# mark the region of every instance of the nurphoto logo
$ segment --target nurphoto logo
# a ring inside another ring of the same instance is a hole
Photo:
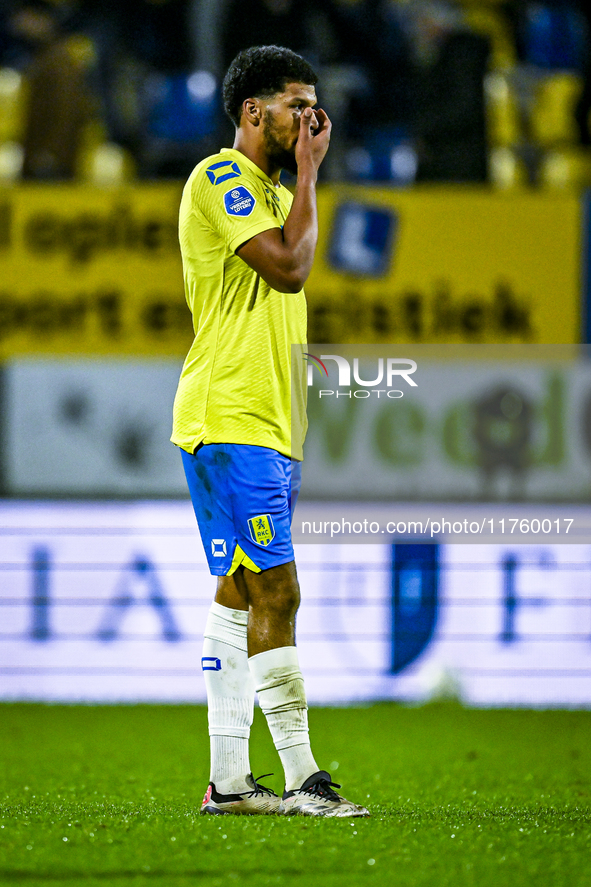
[[[333,354],[323,354],[318,357],[309,353],[303,353],[304,359],[308,362],[307,373],[307,384],[310,388],[314,383],[314,369],[318,370],[321,375],[328,377],[329,373],[324,361],[330,360],[335,362],[338,368],[338,386],[349,390],[344,391],[329,389],[319,389],[319,398],[335,396],[342,397],[369,398],[374,393],[378,398],[383,394],[392,399],[398,399],[404,396],[404,391],[393,387],[395,383],[405,382],[408,386],[417,387],[417,383],[411,376],[417,371],[417,364],[414,360],[407,358],[378,358],[375,378],[367,379],[362,379],[359,366],[359,358],[354,358],[352,372],[350,362],[344,356]],[[354,381],[360,388],[352,390],[351,385],[351,374]],[[386,387],[381,388],[377,387],[384,384]]]

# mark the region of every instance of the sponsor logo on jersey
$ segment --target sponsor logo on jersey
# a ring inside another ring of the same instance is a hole
[[[257,516],[248,520],[248,524],[251,538],[257,544],[264,546],[268,546],[275,536],[275,532],[273,522],[270,514],[266,514]]]
[[[206,173],[210,181],[213,185],[218,185],[230,179],[240,176],[241,172],[240,168],[235,161],[225,160],[212,165],[206,169]]]
[[[244,217],[249,216],[253,211],[256,201],[253,195],[243,186],[238,186],[224,194],[224,202],[227,215]]]

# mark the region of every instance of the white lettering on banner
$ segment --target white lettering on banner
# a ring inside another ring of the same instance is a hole
[[[440,545],[436,581],[427,597],[421,572],[408,556],[397,580],[401,595],[397,611],[393,610],[393,547],[378,545],[299,545],[295,551],[305,603],[301,612],[298,644],[310,702],[323,704],[378,699],[425,699],[453,685],[466,702],[482,705],[591,705],[591,545]],[[189,501],[148,503],[57,504],[7,503],[0,504],[0,670],[2,699],[118,701],[124,700],[205,701],[200,664],[201,635],[216,583],[209,574]],[[420,654],[393,674],[396,649],[391,627],[394,613],[417,620],[428,602],[434,630]]]

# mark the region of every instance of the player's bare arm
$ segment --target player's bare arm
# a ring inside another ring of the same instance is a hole
[[[316,198],[316,186],[318,170],[327,151],[330,139],[331,123],[325,112],[310,106],[302,109],[299,115],[299,130],[295,147],[295,160],[297,164],[297,184],[293,203],[283,229],[270,229],[249,240],[238,249],[238,255],[264,279],[275,290],[285,293],[297,293],[302,289],[311,270],[318,237]]]

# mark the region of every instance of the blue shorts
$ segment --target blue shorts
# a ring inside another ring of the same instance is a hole
[[[237,444],[209,444],[199,446],[193,455],[181,450],[182,459],[192,501],[211,574],[219,576],[231,575],[241,564],[256,573],[292,561],[294,556],[291,534],[291,520],[301,482],[301,464],[269,448]]]

